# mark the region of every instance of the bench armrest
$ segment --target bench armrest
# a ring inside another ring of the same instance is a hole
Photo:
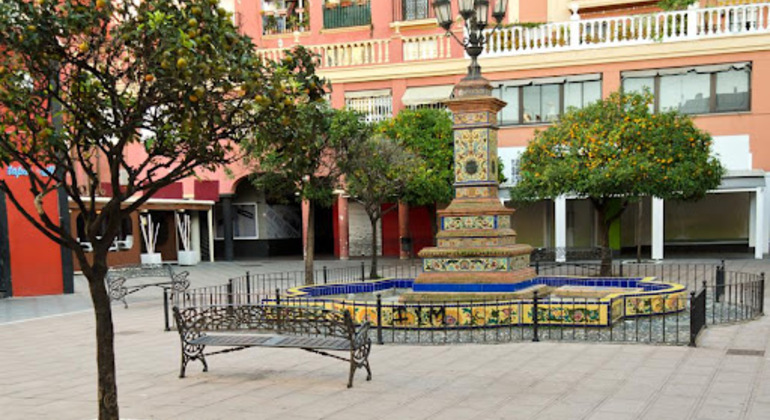
[[[370,322],[366,321],[356,328],[354,339],[352,344],[354,348],[358,348],[362,346],[367,343],[370,339],[368,334],[371,327]]]

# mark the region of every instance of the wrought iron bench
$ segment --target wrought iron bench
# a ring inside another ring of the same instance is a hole
[[[181,342],[181,361],[180,378],[184,377],[187,364],[194,360],[200,360],[203,365],[203,371],[208,372],[206,356],[241,350],[252,347],[296,348],[345,361],[350,363],[348,388],[352,387],[355,372],[361,367],[367,370],[367,381],[371,380],[371,372],[368,358],[371,347],[371,340],[368,334],[370,327],[368,321],[356,327],[349,313],[316,307],[265,305],[227,305],[183,308],[173,307],[173,312]],[[229,347],[228,349],[207,353],[203,352],[207,346]],[[349,358],[329,353],[330,352],[349,352]]]
[[[128,295],[149,287],[157,287],[167,290],[172,290],[176,292],[182,292],[188,289],[190,283],[188,278],[189,272],[186,271],[175,273],[170,265],[134,265],[109,268],[105,279],[108,293],[112,301],[122,301],[127,309],[128,306],[125,297]],[[161,281],[149,281],[132,284],[127,284],[127,281],[140,278],[155,279],[165,279]]]

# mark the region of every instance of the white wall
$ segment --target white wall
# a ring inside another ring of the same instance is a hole
[[[752,169],[752,155],[750,151],[749,140],[749,135],[734,135],[730,136],[714,136],[713,140],[712,155],[717,156],[722,164],[728,171],[737,170],[748,170]]]
[[[371,225],[368,217],[362,205],[350,199],[348,208],[349,214],[349,248],[351,257],[362,256],[371,256]],[[378,234],[378,241],[377,248],[378,255],[382,255],[382,233],[381,224],[378,222],[377,230]]]
[[[513,185],[512,164],[514,160],[518,160],[519,156],[525,151],[525,147],[498,147],[498,158],[502,161],[504,168],[503,173],[507,180],[504,184],[500,185],[503,187],[508,187]]]

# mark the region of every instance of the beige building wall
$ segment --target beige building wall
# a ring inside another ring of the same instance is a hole
[[[570,19],[571,13],[569,7],[571,0],[548,0],[548,17],[547,21],[550,22],[566,21]]]

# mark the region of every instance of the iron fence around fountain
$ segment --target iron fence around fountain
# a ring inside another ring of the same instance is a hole
[[[579,320],[539,322],[542,316],[534,317],[530,323],[524,322],[523,307],[527,306],[540,315],[544,307],[557,313],[563,313],[580,306],[585,307],[597,303],[590,298],[555,301],[539,298],[506,301],[494,300],[467,302],[434,302],[407,304],[394,302],[345,300],[288,297],[287,293],[291,288],[304,285],[304,277],[295,273],[251,274],[230,279],[227,284],[189,289],[171,296],[173,304],[180,307],[222,305],[270,304],[318,305],[351,311],[354,315],[362,310],[368,315],[358,319],[373,322],[373,338],[380,343],[429,344],[503,342],[540,340],[612,342],[630,342],[679,345],[694,344],[694,339],[704,326],[750,320],[763,315],[764,287],[764,274],[727,271],[723,264],[616,264],[613,268],[633,277],[655,277],[661,281],[683,284],[689,290],[680,310],[670,311],[665,300],[661,303],[642,297],[632,301],[622,298],[622,316],[606,325],[590,325],[586,316]],[[537,267],[541,275],[589,276],[598,271],[599,263],[551,263]],[[355,267],[355,275],[351,269],[319,270],[321,277],[315,277],[328,284],[361,282],[361,268]],[[416,264],[385,265],[377,272],[383,277],[414,278],[421,270]],[[494,311],[516,313],[517,317],[474,316],[482,311]],[[470,324],[462,325],[457,322],[461,313],[471,313]],[[649,313],[633,315],[629,303],[645,309]],[[413,319],[412,325],[393,315],[398,313]],[[363,266],[364,279],[369,271]]]

